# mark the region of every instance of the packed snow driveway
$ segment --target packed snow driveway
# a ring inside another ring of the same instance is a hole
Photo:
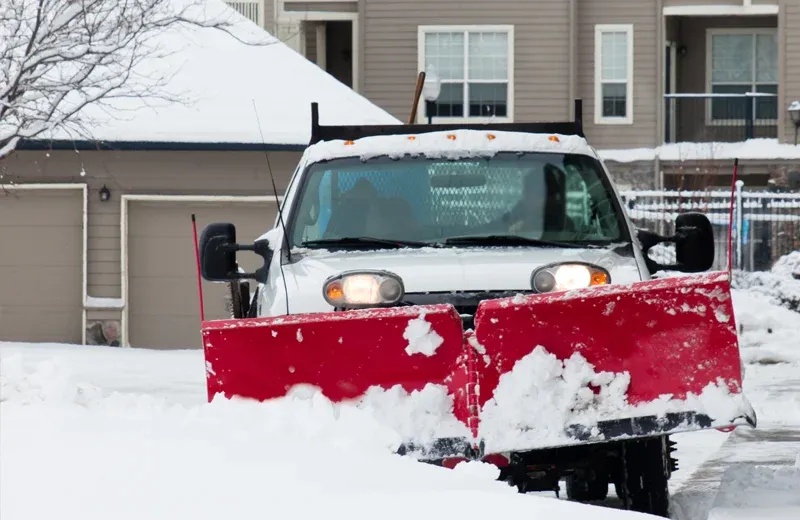
[[[800,330],[800,314],[773,304],[775,299],[761,291],[733,291],[734,304],[741,331],[740,343],[745,364],[745,390],[758,414],[758,429],[739,429],[729,434],[713,431],[676,435],[679,459],[684,455],[695,463],[687,469],[681,460],[683,475],[672,482],[672,517],[677,520],[800,520],[800,342],[797,335]]]

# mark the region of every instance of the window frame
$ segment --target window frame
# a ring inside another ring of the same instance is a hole
[[[715,27],[706,29],[705,88],[708,94],[712,94],[712,75],[713,71],[712,46],[713,35],[747,35],[754,36],[766,34],[776,36],[776,45],[779,51],[778,31],[777,27],[738,27],[726,28]],[[705,120],[706,126],[746,126],[746,119],[713,119],[712,100],[708,99],[705,108]],[[753,126],[774,126],[780,115],[780,108],[776,119],[753,119]],[[753,81],[750,86],[753,93],[758,84],[753,73]],[[780,89],[780,74],[774,84]],[[757,52],[754,37],[753,53]],[[753,67],[757,66],[753,61]],[[772,83],[760,83],[766,85]],[[726,83],[733,86],[733,83]]]
[[[425,35],[432,33],[449,33],[458,32],[466,34],[472,32],[502,32],[507,34],[507,78],[505,82],[507,86],[507,117],[497,117],[469,116],[469,99],[465,96],[464,103],[465,117],[454,117],[436,116],[431,119],[434,124],[491,123],[512,123],[514,119],[514,99],[515,95],[514,82],[515,58],[514,54],[515,44],[515,38],[514,25],[418,25],[417,55],[418,59],[417,71],[425,71]],[[416,122],[421,124],[427,122],[424,97],[420,96],[417,108]],[[465,68],[463,81],[465,85],[470,82],[469,78],[468,63],[469,57],[468,46],[465,46],[464,59]],[[499,84],[499,80],[492,80],[491,83]],[[475,82],[483,82],[487,80],[478,80]]]
[[[634,121],[634,24],[595,24],[594,51],[594,124],[599,125],[632,125]],[[615,117],[603,116],[602,111],[603,102],[602,89],[604,82],[602,78],[602,38],[603,34],[613,32],[626,32],[627,54],[627,75],[624,83],[627,87],[626,108],[626,117]]]

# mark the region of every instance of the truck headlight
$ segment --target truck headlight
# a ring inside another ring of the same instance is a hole
[[[323,286],[323,296],[328,303],[335,307],[359,307],[382,306],[395,304],[401,301],[404,295],[404,287],[400,277],[392,273],[384,271],[369,271],[360,270],[340,273],[327,279]]]
[[[531,285],[533,290],[538,293],[570,290],[610,284],[610,275],[607,270],[593,264],[577,262],[554,264],[540,267],[533,272],[531,279]]]

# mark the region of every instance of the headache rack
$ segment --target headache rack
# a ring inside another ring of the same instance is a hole
[[[574,106],[575,121],[515,123],[472,123],[373,125],[347,126],[324,126],[319,124],[319,107],[317,102],[312,102],[311,107],[312,125],[310,145],[323,141],[340,140],[355,140],[366,137],[384,135],[418,134],[442,131],[469,130],[502,131],[532,133],[543,133],[567,135],[576,135],[585,138],[582,122],[582,99],[574,99]]]

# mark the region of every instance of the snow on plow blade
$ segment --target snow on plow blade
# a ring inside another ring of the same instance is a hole
[[[479,435],[486,444],[485,452],[514,451],[571,444],[577,442],[609,440],[621,436],[640,436],[743,424],[742,420],[755,427],[755,413],[742,393],[742,374],[735,322],[727,273],[715,273],[653,280],[624,285],[611,285],[579,290],[487,301],[478,306],[474,345],[484,359],[477,364],[480,392],[477,403],[481,406]]]

